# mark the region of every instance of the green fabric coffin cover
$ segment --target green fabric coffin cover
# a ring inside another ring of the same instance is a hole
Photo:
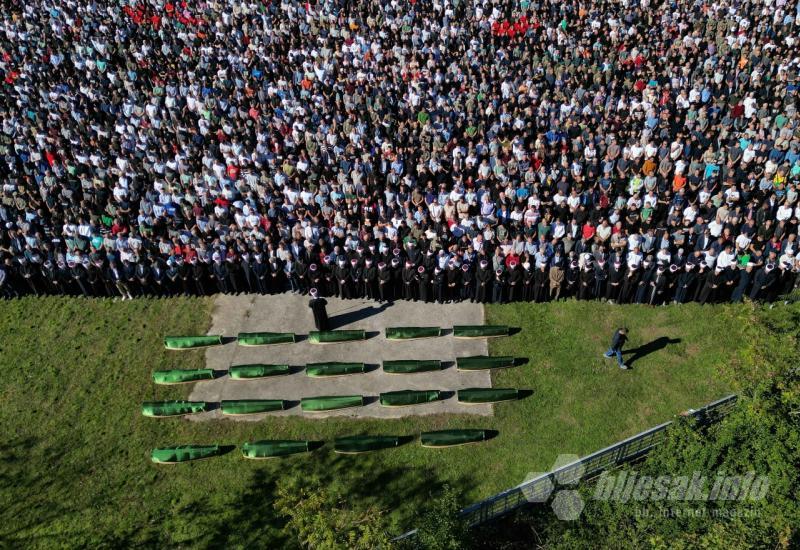
[[[441,336],[441,329],[437,327],[391,327],[386,329],[386,338],[389,340],[397,340],[423,338],[437,337]]]
[[[321,396],[301,399],[301,409],[308,412],[325,411],[359,406],[363,406],[363,397],[359,395],[350,395],[346,396]]]
[[[367,452],[399,446],[400,442],[400,437],[394,436],[353,436],[347,437],[336,438],[334,442],[334,451],[337,453],[343,453],[350,454]]]
[[[391,360],[383,362],[383,368],[384,372],[392,374],[405,374],[418,373],[432,371],[436,371],[441,369],[441,360]]]
[[[501,401],[518,399],[520,390],[511,388],[468,388],[466,389],[458,390],[457,395],[458,402],[465,403],[489,403]]]
[[[221,403],[221,412],[225,415],[242,415],[284,410],[285,405],[283,400],[223,400]]]
[[[294,454],[310,452],[312,442],[299,440],[260,440],[262,441],[248,442],[242,446],[242,457],[250,459],[260,459],[280,457]]]
[[[338,376],[352,374],[363,373],[365,370],[365,363],[326,362],[324,363],[313,363],[307,364],[305,369],[307,376],[312,377]]]
[[[164,344],[166,349],[175,350],[181,350],[220,345],[222,344],[222,335],[211,335],[209,336],[168,336],[164,338]]]
[[[230,367],[228,374],[233,379],[249,379],[273,376],[286,375],[290,373],[289,365],[267,364],[249,364]]]
[[[331,331],[313,331],[309,333],[309,342],[316,344],[330,343],[363,340],[365,339],[365,330],[333,330]]]
[[[154,402],[144,402],[142,405],[142,415],[149,417],[164,417],[191,414],[205,411],[208,403],[200,401],[196,402],[188,401],[156,401]]]
[[[294,343],[295,341],[295,337],[294,333],[260,332],[254,333],[239,333],[237,339],[238,344],[244,346],[257,346],[277,344]]]
[[[511,367],[514,365],[514,358],[511,356],[472,356],[468,357],[457,358],[457,370],[480,370]]]
[[[482,441],[487,438],[486,430],[478,429],[462,429],[460,430],[448,430],[425,432],[421,433],[421,445],[427,447],[444,447]]]
[[[380,405],[388,407],[406,406],[433,402],[439,400],[441,393],[437,390],[423,390],[419,391],[413,390],[402,390],[400,391],[386,392],[380,394]]]
[[[505,325],[462,325],[462,326],[453,326],[453,336],[458,338],[483,337],[506,336],[509,332],[509,327]]]
[[[187,369],[185,370],[164,370],[154,371],[152,374],[153,381],[157,384],[174,384],[190,382],[201,380],[212,380],[214,375],[212,369]]]
[[[151,460],[156,463],[175,463],[207,458],[219,455],[221,450],[219,445],[186,445],[179,446],[153,449],[151,453]]]

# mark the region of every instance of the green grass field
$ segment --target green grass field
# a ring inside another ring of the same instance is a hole
[[[387,511],[394,532],[411,527],[416,506],[446,482],[461,490],[465,505],[523,481],[527,473],[548,470],[558,453],[586,454],[666,420],[681,412],[737,390],[734,373],[751,326],[752,312],[747,306],[649,308],[572,302],[549,305],[520,304],[488,307],[486,320],[522,328],[518,335],[492,340],[491,352],[529,359],[528,364],[494,374],[494,386],[530,389],[534,393],[525,400],[497,405],[494,418],[436,416],[391,420],[274,418],[260,423],[143,418],[140,413],[141,401],[186,397],[190,388],[154,386],[149,376],[153,369],[203,367],[203,351],[166,352],[161,344],[164,334],[204,332],[210,321],[211,299],[144,300],[119,302],[47,297],[0,303],[0,434],[0,546],[21,547],[144,545],[203,547],[258,545],[289,546],[271,504],[278,480],[319,478]],[[148,460],[153,446],[190,443],[240,444],[248,440],[270,438],[331,439],[335,436],[364,433],[401,435],[448,427],[481,427],[499,430],[498,438],[483,444],[447,449],[425,449],[414,443],[392,450],[357,456],[334,455],[329,444],[316,453],[282,460],[253,462],[241,459],[238,450],[219,458],[174,466],[156,466]],[[633,370],[625,372],[601,356],[615,327],[623,323],[631,329],[630,349],[652,344],[633,361]]]

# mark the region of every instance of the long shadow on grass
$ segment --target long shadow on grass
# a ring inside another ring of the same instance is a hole
[[[631,354],[625,361],[625,364],[630,367],[637,361],[653,353],[662,349],[671,344],[681,343],[681,338],[671,339],[665,335],[638,347],[621,352],[626,355]]]

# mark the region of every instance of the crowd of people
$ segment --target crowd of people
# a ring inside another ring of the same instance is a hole
[[[800,4],[783,0],[583,0],[415,0],[197,0],[9,0],[0,16],[0,296],[46,293],[119,297],[226,292],[304,292],[313,287],[326,296],[453,301],[545,301],[569,297],[643,303],[774,300],[800,285],[797,232],[800,215],[800,117],[798,113]]]

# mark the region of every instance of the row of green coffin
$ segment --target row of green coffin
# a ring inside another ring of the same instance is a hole
[[[223,337],[219,335],[202,335],[200,336],[169,336],[164,338],[164,344],[167,349],[174,350],[187,350],[219,345],[223,344]],[[255,333],[239,333],[237,339],[238,345],[249,346],[256,346],[293,343],[297,341],[295,333],[257,332]],[[509,327],[504,325],[458,325],[453,327],[453,335],[457,338],[485,337],[504,336],[509,334]],[[319,344],[363,340],[365,336],[365,330],[334,330],[330,331],[313,331],[309,333],[309,342]],[[392,327],[386,329],[386,338],[390,340],[398,340],[437,337],[442,335],[443,329],[436,327]]]
[[[241,448],[243,458],[254,459],[275,458],[312,451],[322,446],[321,442],[298,440],[265,440],[245,443]],[[156,463],[171,464],[214,457],[224,453],[224,447],[217,445],[186,445],[154,449],[151,453],[151,460]],[[398,447],[409,439],[401,436],[351,436],[334,439],[334,451],[338,453],[353,454]],[[491,437],[490,431],[481,429],[462,429],[424,432],[420,435],[421,445],[425,447],[448,447],[484,441]]]
[[[211,404],[201,401],[157,401],[142,403],[142,415],[150,417],[166,417],[193,414],[209,410]],[[223,415],[239,415],[254,414],[284,410],[287,408],[287,401],[276,399],[247,399],[243,400],[222,400],[219,406]],[[435,390],[403,390],[381,393],[378,401],[382,406],[391,407],[409,406],[434,402],[441,400],[443,391]],[[522,395],[517,388],[469,388],[456,391],[458,402],[470,404],[492,403],[519,399]],[[365,401],[362,395],[346,395],[344,396],[320,396],[301,399],[301,410],[308,412],[316,412],[363,406]]]
[[[155,384],[177,384],[214,379],[213,369],[177,369],[153,371],[152,377]],[[233,379],[252,379],[291,374],[291,367],[287,364],[254,364],[229,367],[228,375]],[[307,364],[305,369],[308,377],[339,376],[366,372],[365,363],[333,362]],[[470,356],[456,359],[457,370],[481,370],[510,367],[514,366],[514,358],[510,356]],[[392,374],[409,374],[441,370],[441,360],[395,360],[383,362],[383,371]]]

